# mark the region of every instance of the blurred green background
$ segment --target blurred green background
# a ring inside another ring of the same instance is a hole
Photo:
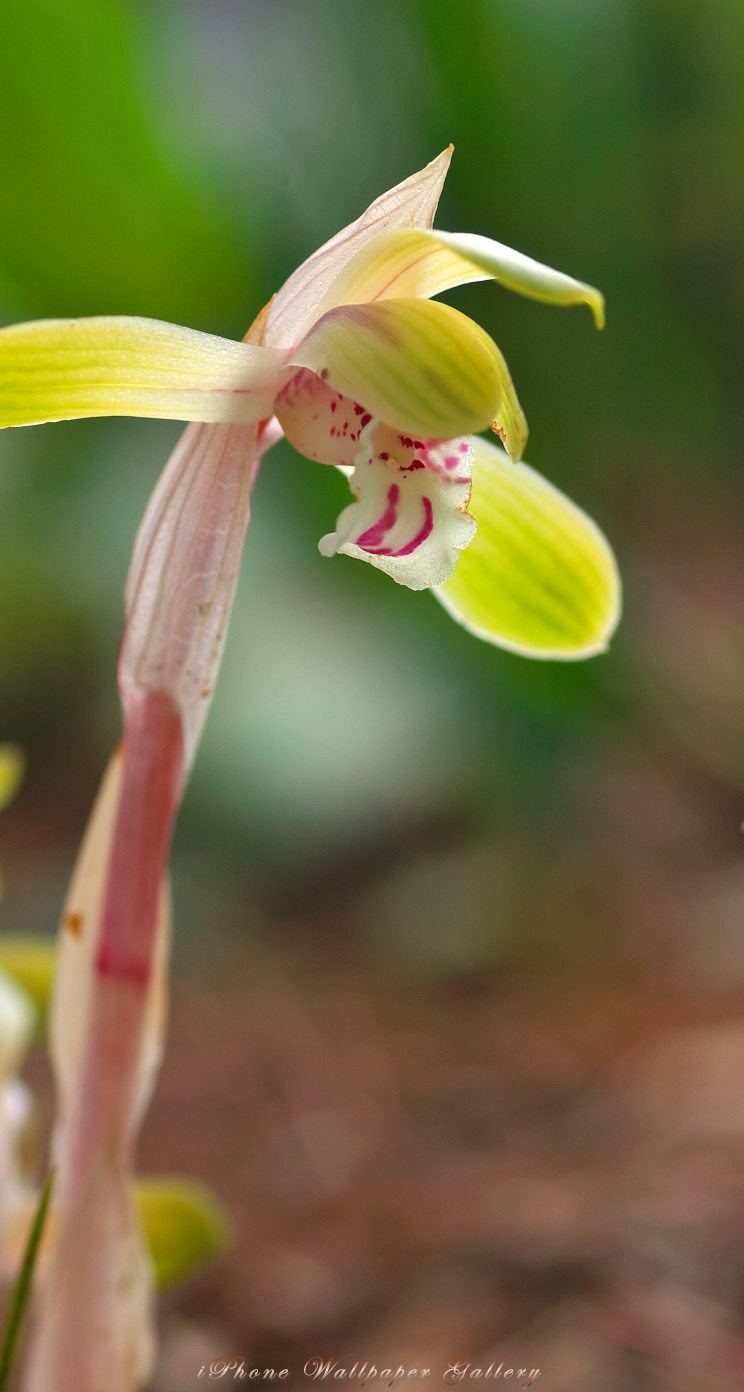
[[[179,827],[174,856],[177,980],[173,1044],[145,1151],[167,1169],[187,1158],[240,1211],[250,1251],[171,1312],[160,1388],[185,1387],[214,1330],[289,1350],[323,1330],[371,1330],[392,1279],[403,1332],[415,1329],[419,1299],[475,1350],[537,1322],[557,1386],[655,1386],[691,1367],[696,1388],[735,1386],[741,1305],[744,1204],[733,1183],[744,1135],[735,1085],[744,1061],[744,648],[741,443],[744,423],[744,7],[739,0],[64,0],[0,0],[0,319],[134,312],[238,337],[297,262],[375,198],[454,141],[456,150],[437,225],[493,235],[604,290],[609,325],[597,336],[586,312],[551,310],[479,283],[448,296],[494,335],[507,357],[532,429],[526,457],[598,519],[616,547],[625,579],[625,619],[609,655],[582,666],[531,664],[470,639],[430,598],[402,590],[370,567],[321,559],[315,545],[345,503],[345,481],[278,446],[263,465],[224,670]],[[123,586],[136,525],[179,426],[129,420],[68,423],[0,435],[0,735],[26,750],[28,779],[2,825],[6,930],[51,933],[92,794],[119,727],[114,678]],[[528,1166],[521,1138],[544,1185],[564,1183],[540,1228],[540,1198],[516,1195],[503,1222],[453,1217],[449,1243],[431,1239],[432,1218],[465,1183],[457,1164],[489,1158],[489,1196]],[[340,1136],[350,1099],[367,1086],[358,1011],[391,1091],[380,1127],[389,1149],[357,1152]],[[670,1233],[636,1174],[672,1165],[679,1205],[710,1203],[694,1232]],[[298,1177],[296,1154],[315,1151],[318,1126],[328,1141],[318,1171],[344,1170],[338,1188]],[[371,1214],[407,1214],[408,1246],[379,1247]],[[281,1196],[260,1183],[279,1126],[289,1157]],[[445,1186],[417,1227],[410,1215],[423,1192],[413,1156]],[[260,1088],[261,1067],[281,1078],[282,1121]],[[717,1121],[694,1112],[701,1093],[721,1099]],[[348,1073],[333,1093],[327,1050]],[[610,1208],[617,1228],[597,1236],[597,1214]]]

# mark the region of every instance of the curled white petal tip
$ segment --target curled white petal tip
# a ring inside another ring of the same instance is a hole
[[[337,533],[333,532],[325,535],[318,541],[318,549],[321,555],[326,558],[330,558],[337,554],[339,546]]]

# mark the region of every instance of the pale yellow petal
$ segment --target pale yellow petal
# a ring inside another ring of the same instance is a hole
[[[621,603],[620,581],[614,556],[603,534],[587,514],[526,464],[512,464],[502,450],[482,439],[474,441],[471,509],[477,521],[477,532],[467,549],[462,552],[452,577],[433,592],[455,619],[478,637],[523,655],[537,658],[570,660],[584,658],[605,650],[619,619]]]
[[[0,427],[34,424],[46,421],[105,415],[156,417],[187,421],[245,423],[271,416],[283,358],[276,350],[236,342],[156,320],[124,317],[99,317],[86,319],[42,320],[0,329]]]
[[[500,361],[500,377],[502,393],[499,409],[490,423],[491,428],[501,439],[511,459],[515,462],[521,459],[529,434],[527,422],[521,406],[506,362],[496,344],[494,348]]]
[[[311,369],[334,389],[364,406],[373,416],[403,432],[444,440],[483,429],[498,415],[502,400],[503,358],[493,341],[478,325],[451,307],[425,300],[410,299],[341,307],[324,316],[293,355],[293,364]]]
[[[586,303],[591,309],[598,327],[604,324],[604,299],[598,290],[492,239],[477,234],[451,233],[436,230],[404,228],[385,232],[360,250],[328,288],[320,308],[321,313],[343,303],[363,303],[393,297],[430,297],[466,282],[494,279],[512,290],[531,298],[554,305],[573,305]]]

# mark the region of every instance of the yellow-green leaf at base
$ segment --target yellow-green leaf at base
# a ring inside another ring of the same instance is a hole
[[[205,1262],[228,1248],[232,1240],[231,1223],[226,1211],[213,1193],[198,1181],[174,1176],[138,1178],[135,1185],[135,1196],[154,1267],[158,1286],[162,1288],[188,1276]]]
[[[499,413],[503,392],[504,359],[491,338],[477,324],[451,307],[421,299],[389,299],[371,304],[349,304],[325,314],[292,356],[292,363],[312,370],[335,390],[359,404],[379,420],[406,434],[445,440],[484,429]]]
[[[471,509],[479,525],[473,540],[460,557],[451,578],[432,592],[456,620],[478,637],[523,655],[546,659],[580,659],[604,651],[619,619],[621,603],[620,581],[614,556],[604,536],[590,517],[526,464],[512,464],[501,449],[480,438],[476,440],[473,467]]]

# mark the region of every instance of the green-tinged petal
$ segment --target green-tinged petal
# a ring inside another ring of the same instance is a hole
[[[375,417],[401,431],[430,438],[446,439],[484,429],[500,411],[503,387],[503,358],[490,337],[469,318],[448,306],[424,300],[388,300],[373,304],[344,306],[326,313],[293,355],[292,363],[313,370],[332,388],[359,403]]]
[[[321,313],[341,303],[361,303],[394,297],[429,297],[464,283],[493,278],[512,290],[545,303],[560,305],[587,304],[591,309],[598,328],[604,324],[604,299],[600,292],[591,286],[553,269],[499,242],[477,234],[449,233],[436,230],[403,228],[382,233],[373,243],[361,249],[328,289],[320,309]]]
[[[76,320],[42,320],[0,329],[0,427],[34,424],[45,421],[104,415],[128,415],[189,421],[245,423],[271,415],[283,357],[278,351],[237,342],[156,320],[126,317],[99,317]]]
[[[500,354],[502,397],[498,412],[490,424],[492,429],[501,439],[511,459],[515,462],[521,459],[528,437],[528,425],[521,406],[506,362],[498,349],[495,350]]]
[[[526,464],[514,464],[495,446],[480,438],[474,442],[471,509],[479,524],[474,539],[461,555],[451,579],[433,591],[452,616],[478,637],[529,657],[549,659],[579,659],[604,651],[619,619],[621,604],[620,581],[613,553],[599,529],[584,512]]]
[[[161,1288],[188,1276],[206,1261],[222,1252],[231,1244],[232,1232],[230,1220],[223,1206],[209,1189],[196,1181],[179,1177],[154,1177],[136,1180],[135,1190],[136,1202],[144,1228],[158,1283]]]
[[[56,960],[56,944],[54,940],[38,937],[2,934],[0,938],[0,970],[5,973],[20,987],[33,1002],[42,1018],[46,1015],[53,985]]]
[[[25,764],[24,755],[18,746],[10,743],[0,744],[0,811],[4,810],[15,796],[22,780]]]

